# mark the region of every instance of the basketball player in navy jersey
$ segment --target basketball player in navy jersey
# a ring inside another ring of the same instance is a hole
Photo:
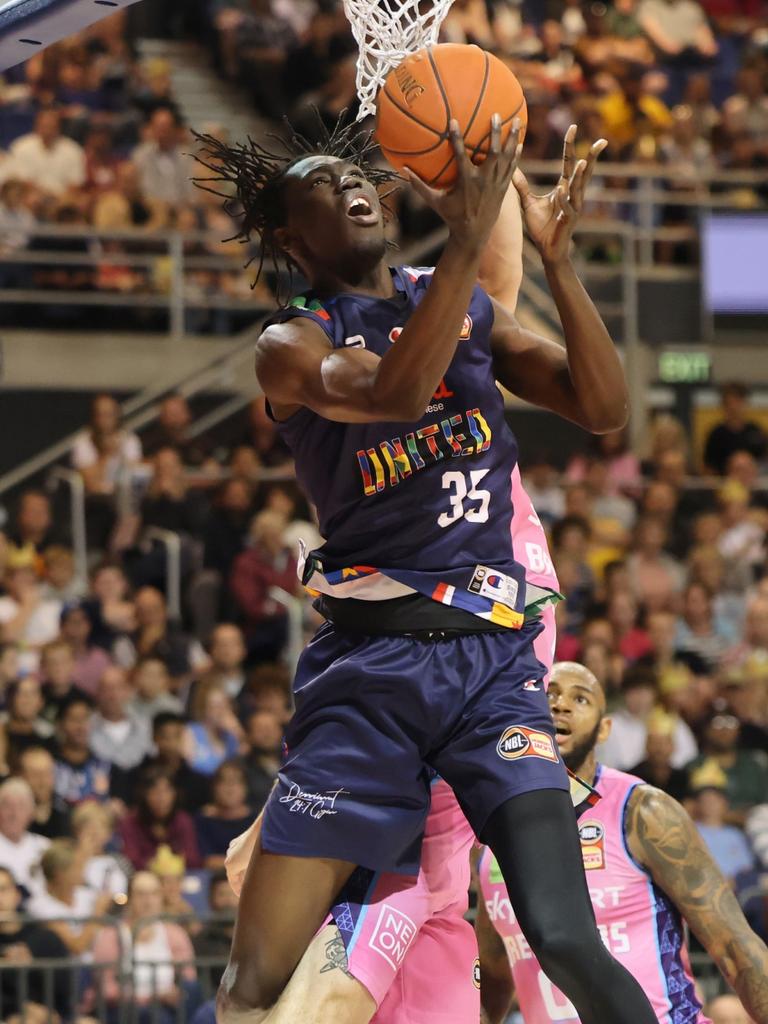
[[[388,267],[382,206],[366,171],[330,138],[319,153],[282,158],[255,146],[231,149],[208,141],[216,176],[236,183],[246,237],[258,230],[266,244],[300,268],[312,290],[273,316],[256,346],[256,374],[296,461],[297,476],[317,507],[325,545],[304,559],[303,576],[328,620],[301,656],[294,685],[296,712],[287,734],[287,758],[264,814],[260,842],[245,877],[229,966],[222,981],[220,1019],[264,1020],[355,865],[414,875],[433,770],[450,783],[476,833],[495,853],[524,933],[546,972],[575,1005],[584,1024],[651,1024],[655,1017],[641,989],[603,946],[592,916],[565,774],[532,647],[539,625],[525,619],[525,578],[510,545],[509,479],[518,455],[496,383],[595,432],[617,429],[626,419],[626,385],[608,333],[576,275],[567,255],[589,173],[586,160],[547,197],[533,197],[520,171],[513,177],[561,319],[566,349],[529,333],[475,285],[480,257],[517,164],[517,130],[502,148],[500,119],[493,117],[490,155],[479,169],[468,161],[456,122],[450,124],[458,169],[456,187],[444,194],[409,176],[414,189],[443,217],[450,239],[433,273]]]

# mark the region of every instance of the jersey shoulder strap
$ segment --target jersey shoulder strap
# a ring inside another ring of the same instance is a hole
[[[309,319],[321,327],[332,343],[334,339],[334,334],[331,314],[318,299],[309,294],[294,297],[289,303],[269,316],[264,323],[263,329],[275,324],[281,324],[297,318]]]

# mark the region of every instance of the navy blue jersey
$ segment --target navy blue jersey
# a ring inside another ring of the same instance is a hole
[[[311,589],[341,597],[386,598],[416,592],[505,626],[519,627],[525,606],[525,573],[513,556],[511,533],[511,475],[517,461],[517,442],[505,422],[503,399],[494,379],[490,342],[493,312],[487,293],[475,287],[454,358],[423,416],[416,422],[341,423],[328,420],[304,407],[278,426],[295,457],[297,477],[317,509],[325,544],[306,558],[303,581]],[[397,292],[391,300],[346,293],[321,298],[308,292],[270,318],[269,324],[305,316],[321,327],[334,348],[363,347],[384,357],[429,286],[432,271],[399,267],[392,270]]]

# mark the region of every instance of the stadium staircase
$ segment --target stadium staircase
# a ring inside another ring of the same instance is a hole
[[[198,43],[186,41],[143,39],[137,44],[142,60],[165,60],[170,68],[174,98],[179,105],[186,123],[192,128],[202,131],[213,126],[224,126],[230,139],[235,140],[259,133],[268,128],[268,123],[259,115],[245,90],[221,79],[212,66],[209,52]]]

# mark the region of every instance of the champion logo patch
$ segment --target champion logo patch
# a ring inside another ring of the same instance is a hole
[[[555,763],[559,760],[552,737],[546,733],[523,726],[515,725],[506,729],[499,740],[497,746],[497,754],[505,760],[515,760],[527,757],[539,758]]]
[[[523,690],[529,692],[541,692],[541,685],[535,680],[527,680],[523,685]]]
[[[468,589],[472,592],[514,608],[517,600],[519,587],[516,580],[487,566],[477,565]]]

